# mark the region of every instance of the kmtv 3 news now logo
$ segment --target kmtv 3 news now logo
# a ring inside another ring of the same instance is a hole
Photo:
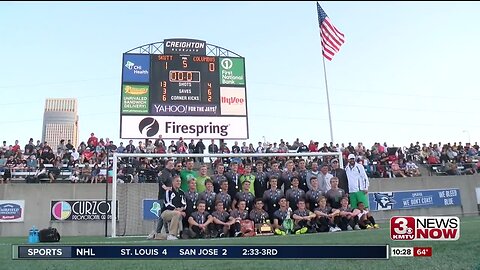
[[[460,218],[453,216],[430,217],[428,216],[395,216],[390,219],[390,236],[392,240],[398,240],[402,241],[409,240],[458,240],[460,237]]]

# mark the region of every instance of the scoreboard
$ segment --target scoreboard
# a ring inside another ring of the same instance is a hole
[[[165,138],[206,139],[248,139],[247,99],[246,95],[245,62],[243,57],[235,57],[206,54],[207,45],[205,41],[186,39],[168,39],[163,42],[164,54],[146,54],[124,53],[123,60],[121,106],[121,122],[120,135],[121,139],[148,138],[155,138],[161,135]]]
[[[212,108],[220,104],[220,93],[219,89],[220,81],[218,70],[218,57],[198,56],[162,55],[156,55],[152,61],[152,79],[153,83],[152,99],[167,104],[171,103],[184,104],[205,104],[209,109],[198,112],[201,115],[219,115],[220,111]],[[163,113],[174,115],[181,113],[177,111],[167,111]],[[154,111],[158,111],[155,107]]]

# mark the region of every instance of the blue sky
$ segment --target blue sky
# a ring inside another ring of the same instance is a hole
[[[298,2],[108,2],[100,3],[88,2],[0,3],[1,66],[0,139],[12,144],[18,138],[23,147],[30,137],[41,139],[44,103],[46,98],[77,97],[79,104],[80,141],[86,141],[91,131],[103,138],[108,137],[118,143],[121,85],[122,53],[141,45],[179,37],[198,39],[229,49],[245,57],[247,85],[250,142],[286,140],[292,142],[296,137],[307,143],[311,138],[321,143],[330,141],[329,125],[316,5],[314,1]],[[398,146],[416,142],[475,142],[480,134],[480,126],[476,118],[480,99],[478,88],[478,64],[480,60],[480,4],[472,2],[330,2],[319,2],[334,24],[345,34],[346,42],[332,61],[326,63],[333,127],[334,142],[362,142],[369,147],[378,141]]]

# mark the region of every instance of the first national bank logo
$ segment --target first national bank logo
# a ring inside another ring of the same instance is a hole
[[[441,216],[437,217],[421,216],[416,217],[414,216],[393,216],[390,221],[390,236],[392,240],[404,241],[415,240],[458,240],[460,237],[460,219],[455,216]]]

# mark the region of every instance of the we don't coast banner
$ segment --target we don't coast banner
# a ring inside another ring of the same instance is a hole
[[[462,205],[461,204],[460,190],[455,188],[453,189],[443,189],[425,190],[403,191],[373,192],[368,194],[369,196],[369,201],[370,209],[374,211],[389,210],[423,208],[458,206]]]

